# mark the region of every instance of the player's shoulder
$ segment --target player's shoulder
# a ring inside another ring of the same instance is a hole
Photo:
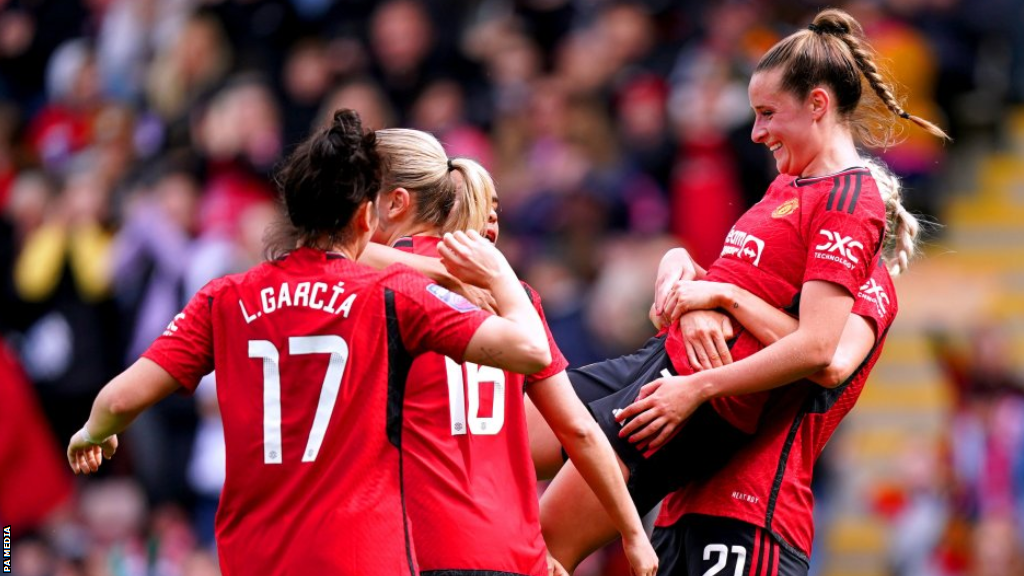
[[[869,169],[862,167],[854,167],[828,175],[793,179],[791,185],[798,189],[805,205],[809,205],[820,211],[852,214],[884,212],[884,206],[876,183]]]
[[[411,268],[402,264],[392,264],[380,272],[377,283],[384,288],[400,294],[414,301],[422,304],[437,300],[459,312],[479,311],[480,308],[459,294],[450,290]]]
[[[425,276],[407,265],[399,263],[394,263],[375,273],[372,282],[394,288],[403,288],[410,282],[414,281],[420,283],[428,280]]]

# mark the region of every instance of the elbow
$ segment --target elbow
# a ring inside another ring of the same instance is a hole
[[[549,346],[546,339],[542,342],[533,342],[525,345],[522,354],[523,369],[522,373],[527,374],[533,374],[545,369],[551,364],[552,358]]]
[[[819,385],[825,388],[832,389],[839,387],[845,380],[844,371],[835,365],[830,365],[820,372],[820,376],[815,380]]]
[[[820,372],[826,370],[833,364],[833,360],[836,350],[836,346],[830,346],[824,342],[817,342],[807,347],[803,357],[808,369],[812,373]]]
[[[595,445],[599,440],[599,429],[595,421],[587,415],[582,417],[575,417],[560,423],[554,428],[559,441],[565,447],[567,452],[576,453],[579,449]]]
[[[834,388],[838,387],[848,380],[852,374],[855,368],[849,358],[842,357],[837,353],[832,362],[826,368],[821,371],[821,377],[817,382],[822,386],[828,388]]]

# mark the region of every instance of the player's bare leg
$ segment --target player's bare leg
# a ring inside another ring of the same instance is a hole
[[[540,512],[543,535],[550,554],[562,564],[570,574],[574,572],[579,563],[592,553],[618,536],[617,531],[601,503],[570,460],[563,466],[542,496],[540,502]]]
[[[561,445],[551,428],[529,398],[528,396],[525,400],[526,417],[531,454],[536,470],[537,480],[546,480],[554,478],[564,463]]]

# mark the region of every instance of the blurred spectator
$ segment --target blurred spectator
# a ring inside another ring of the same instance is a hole
[[[15,266],[15,286],[18,299],[41,307],[47,312],[26,331],[21,347],[26,370],[39,387],[42,405],[59,439],[70,438],[88,415],[92,400],[99,389],[121,366],[121,343],[117,310],[111,295],[111,235],[108,229],[109,184],[100,177],[95,167],[85,166],[86,158],[81,156],[72,169],[60,194],[48,209],[44,222],[27,236]]]
[[[12,99],[30,115],[44,102],[47,67],[55,50],[67,40],[80,37],[89,31],[92,22],[84,2],[80,0],[44,0],[33,2],[5,2],[0,11],[0,86],[8,98]]]
[[[395,120],[395,113],[379,85],[368,79],[355,79],[341,85],[331,92],[324,101],[316,117],[316,126],[321,126],[327,123],[336,109],[349,108],[358,112],[363,120],[363,124],[369,129],[378,129],[396,127]]]
[[[394,107],[399,111],[401,123],[404,124],[404,113],[410,109],[413,103],[430,80],[434,79],[440,71],[432,49],[434,44],[434,29],[424,6],[417,0],[390,0],[379,5],[372,16],[369,41],[375,64],[374,75],[389,96]]]
[[[218,20],[209,14],[200,12],[188,18],[174,40],[165,45],[155,56],[148,72],[146,95],[149,106],[169,124],[182,122],[201,97],[223,79],[229,71],[233,57],[230,45]]]
[[[147,70],[153,55],[162,52],[176,40],[191,13],[195,0],[109,0],[103,12],[98,37],[97,49],[98,69],[105,95],[113,99],[124,102],[135,103],[143,96]]]
[[[463,89],[458,83],[448,80],[439,80],[429,85],[413,106],[410,121],[412,127],[433,133],[443,144],[450,157],[461,156],[473,158],[486,168],[493,167],[493,155],[487,134],[479,128],[469,123],[464,114],[465,108],[465,97]]]
[[[135,318],[130,327],[125,366],[134,361],[166,327],[167,321],[183,308],[189,296],[186,292],[185,274],[189,267],[193,240],[198,229],[199,184],[193,171],[188,166],[169,163],[152,181],[142,186],[127,202],[128,211],[113,244],[113,273],[118,279],[116,294],[127,318]]]
[[[681,52],[671,78],[673,85],[669,105],[679,147],[671,183],[672,230],[699,263],[706,267],[718,257],[722,243],[731,225],[749,206],[742,187],[741,170],[731,146],[730,133],[748,122],[751,116],[746,84],[755,63],[753,52],[757,44],[752,31],[759,15],[755,4],[743,2],[724,2],[708,9],[703,19],[703,33]]]
[[[319,108],[332,84],[332,73],[327,45],[318,39],[306,39],[293,46],[287,57],[283,71],[282,84],[284,98],[283,103],[284,143],[298,142],[306,137],[314,123]]]
[[[945,332],[934,329],[929,336],[932,350],[946,377],[954,402],[947,434],[949,475],[930,475],[933,514],[943,514],[941,523],[934,518],[903,530],[904,538],[917,538],[916,552],[896,548],[896,560],[911,567],[900,574],[919,574],[914,567],[926,559],[939,566],[930,573],[943,574],[997,575],[1016,573],[1020,566],[1024,531],[1018,507],[1024,500],[1024,484],[1016,473],[1021,468],[1024,457],[1024,379],[1015,371],[1005,327],[994,324],[982,324],[974,329],[967,347]],[[946,530],[925,541],[923,526],[932,526],[934,530]]]
[[[93,122],[102,102],[94,51],[90,41],[82,38],[63,43],[55,52],[47,67],[46,83],[48,102],[33,118],[28,128],[28,140],[34,153],[46,168],[61,174],[67,168],[77,153],[82,151],[91,143],[93,136]]]
[[[47,211],[51,209],[56,193],[56,186],[45,173],[26,171],[20,174],[12,184],[7,205],[0,218],[0,308],[4,311],[0,318],[0,333],[12,330],[25,330],[39,312],[27,304],[20,298],[15,286],[15,264],[27,238],[43,224]]]

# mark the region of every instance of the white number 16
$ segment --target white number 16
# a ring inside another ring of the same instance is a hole
[[[446,364],[452,435],[462,435],[467,433],[467,412],[465,399],[468,394],[468,431],[475,435],[495,435],[502,429],[504,421],[505,393],[506,381],[504,372],[497,368],[466,362],[461,365],[446,356]],[[480,417],[480,383],[493,382],[494,388],[491,417]],[[463,376],[463,368],[465,368],[465,380]]]

